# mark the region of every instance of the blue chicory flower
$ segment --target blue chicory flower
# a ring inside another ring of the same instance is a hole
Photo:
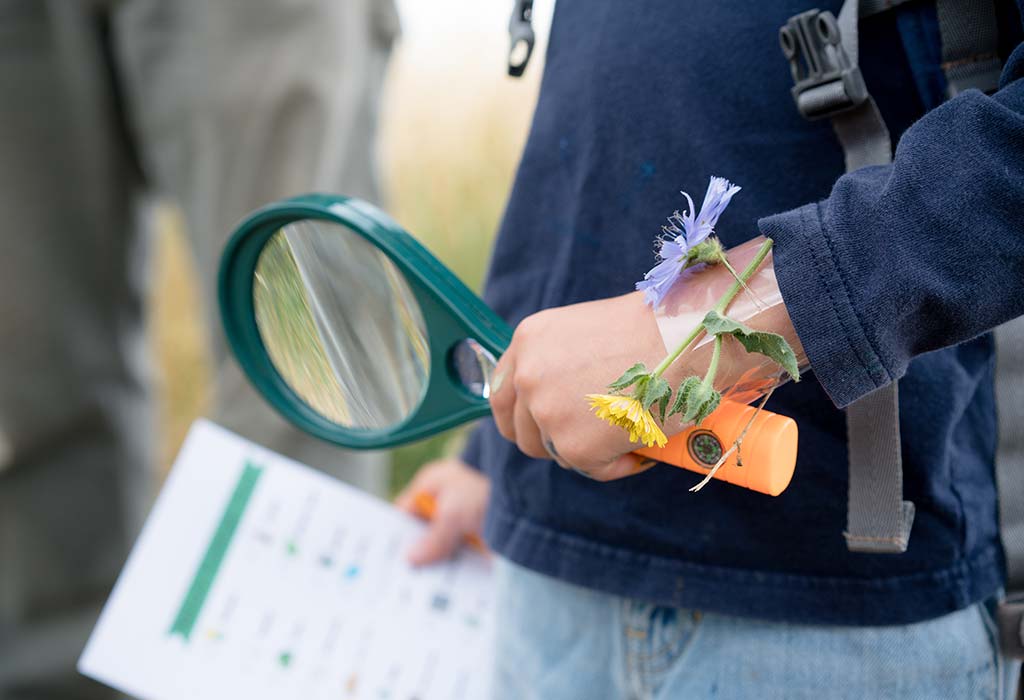
[[[636,286],[637,290],[645,292],[645,302],[655,308],[661,303],[686,266],[689,251],[707,239],[713,232],[715,224],[734,196],[741,188],[720,177],[711,177],[707,191],[699,212],[695,214],[695,208],[692,200],[686,192],[682,192],[690,207],[683,215],[676,211],[668,220],[668,225],[661,227],[665,236],[659,239],[658,262]]]

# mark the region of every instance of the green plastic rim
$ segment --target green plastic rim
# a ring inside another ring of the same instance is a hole
[[[491,413],[488,400],[470,394],[452,374],[448,360],[454,346],[466,338],[473,339],[498,358],[511,343],[512,329],[457,277],[383,211],[364,201],[337,195],[309,194],[274,203],[253,212],[238,225],[224,251],[219,269],[218,294],[222,323],[231,349],[254,386],[279,413],[303,431],[334,444],[355,449],[375,449],[391,447],[430,436]],[[372,430],[345,427],[329,420],[309,406],[286,382],[272,362],[257,326],[253,293],[254,274],[263,247],[275,232],[291,222],[311,219],[329,221],[350,229],[384,252],[404,274],[420,306],[425,321],[430,352],[430,371],[427,386],[419,403],[404,422],[386,429]]]

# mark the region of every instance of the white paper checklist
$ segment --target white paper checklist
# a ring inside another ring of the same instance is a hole
[[[198,421],[192,429],[79,662],[80,672],[144,700],[270,699],[476,700],[485,696],[491,656],[492,612],[492,564],[483,556],[465,548],[452,562],[413,570],[404,556],[425,526],[387,504],[313,470],[261,448],[206,421]]]

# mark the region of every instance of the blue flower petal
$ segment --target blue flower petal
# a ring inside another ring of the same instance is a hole
[[[687,251],[682,237],[677,238],[662,240],[659,255],[661,261],[645,275],[644,279],[636,284],[636,289],[645,292],[645,302],[656,308],[662,301],[675,282],[682,271]]]
[[[659,263],[646,274],[644,279],[636,284],[636,289],[645,293],[645,302],[655,308],[660,304],[677,279],[682,269],[682,264],[675,260],[664,260]]]
[[[682,192],[689,206],[685,213],[674,212],[668,219],[668,224],[662,227],[663,232],[670,237],[661,239],[658,255],[659,261],[636,285],[636,289],[645,293],[645,302],[656,308],[663,300],[682,272],[686,256],[689,250],[706,239],[713,233],[714,227],[733,197],[741,188],[730,183],[727,179],[712,176],[701,207],[696,215],[693,200],[686,192]]]
[[[710,180],[701,208],[695,219],[691,218],[692,225],[686,228],[686,241],[689,248],[703,241],[713,232],[713,228],[733,197],[741,188],[730,183],[727,179],[713,176]],[[692,213],[693,207],[692,203],[687,195]]]

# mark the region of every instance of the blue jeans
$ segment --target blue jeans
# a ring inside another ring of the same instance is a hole
[[[912,625],[881,627],[816,626],[761,621],[648,604],[571,585],[501,560],[498,564],[497,643],[492,700],[664,700],[675,699],[766,700],[923,699],[942,698],[1002,700],[1012,699],[1020,664],[1001,657],[992,617],[983,603],[941,617]]]

